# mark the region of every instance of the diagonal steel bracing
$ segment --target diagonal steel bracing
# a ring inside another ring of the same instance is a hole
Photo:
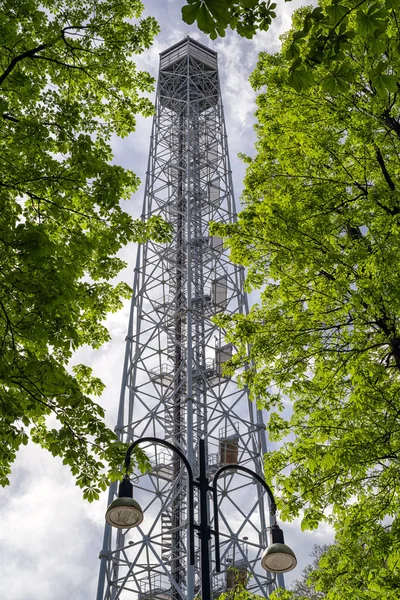
[[[213,317],[222,311],[232,314],[247,312],[247,300],[243,290],[243,271],[230,262],[221,239],[209,235],[209,221],[234,222],[236,217],[216,54],[189,37],[161,54],[155,113],[152,130],[142,218],[158,213],[173,225],[173,240],[167,244],[147,243],[138,250],[117,427],[118,434],[125,443],[144,436],[159,437],[172,443],[184,453],[197,477],[199,439],[205,438],[210,478],[221,465],[238,462],[262,474],[262,456],[266,450],[265,432],[261,414],[249,400],[247,390],[241,390],[223,371],[235,348],[224,342],[224,334],[213,324]],[[145,510],[145,519],[140,528],[114,533],[106,525],[97,600],[109,600],[135,598],[139,600],[190,600],[201,594],[198,546],[194,568],[188,565],[187,475],[180,460],[161,446],[144,446],[153,466],[150,474],[136,474],[135,496]],[[216,575],[213,548],[210,541],[210,558],[213,594],[217,596],[232,585],[231,565],[252,576],[247,589],[266,598],[274,586],[258,565],[267,537],[269,506],[263,490],[250,476],[228,472],[218,482],[222,572]],[[114,484],[110,490],[110,501],[117,491]]]

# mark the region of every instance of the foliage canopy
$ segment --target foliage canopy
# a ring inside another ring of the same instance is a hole
[[[340,600],[347,597],[353,597],[359,600],[397,600],[400,583],[400,572],[398,560],[399,542],[398,523],[391,527],[379,525],[374,526],[373,530],[363,532],[357,540],[346,533],[339,532],[334,543],[322,554],[320,559],[309,572],[307,581],[311,592],[319,593],[320,597],[329,600]]]
[[[314,546],[312,553],[314,560],[302,572],[301,578],[297,580],[286,590],[277,589],[271,600],[343,600],[343,598],[357,598],[357,600],[397,600],[400,583],[400,569],[388,557],[395,546],[399,544],[399,533],[395,528],[379,526],[375,528],[373,534],[366,532],[356,539],[339,534],[336,538],[335,543],[329,546]]]
[[[346,56],[358,47],[361,40],[377,55],[383,54],[390,39],[394,40],[390,51],[398,53],[399,49],[393,37],[393,21],[398,29],[397,14],[398,0],[321,0],[314,9],[308,9],[298,12],[293,24],[293,29],[289,36],[290,42],[285,47],[286,67],[291,75],[288,81],[289,85],[298,91],[316,84],[313,74],[318,65],[323,64],[331,70],[331,81],[327,85],[336,85],[346,89],[352,81],[352,72],[346,69]],[[277,3],[283,4],[282,0],[276,2],[256,0],[187,0],[187,4],[182,9],[183,20],[190,24],[196,21],[200,29],[214,39],[218,36],[224,36],[228,27],[235,30],[243,37],[251,38],[259,31],[267,31],[276,15]],[[395,82],[390,71],[377,64],[368,72],[371,78],[379,81],[378,85],[380,89],[391,87],[391,92],[395,91]]]
[[[20,445],[27,443],[28,437],[62,458],[68,464],[88,499],[94,499],[107,483],[103,468],[108,462],[114,468],[120,460],[121,449],[113,432],[105,427],[103,409],[88,396],[101,394],[103,385],[84,364],[74,367],[74,376],[66,368],[74,350],[85,344],[97,348],[110,337],[102,322],[108,312],[117,310],[130,292],[128,285],[110,283],[125,264],[115,255],[128,241],[142,241],[150,235],[163,240],[167,234],[164,223],[155,217],[145,224],[134,220],[120,206],[120,200],[127,199],[138,186],[138,178],[131,172],[111,163],[112,154],[109,142],[112,135],[125,136],[135,129],[135,114],[151,115],[152,104],[141,94],[152,89],[153,81],[148,73],[138,71],[131,57],[149,47],[159,27],[152,17],[138,20],[144,6],[136,0],[40,0],[2,0],[0,14],[0,182],[0,375],[1,381],[0,394],[0,483],[6,486],[12,462]]]
[[[248,38],[252,38],[257,30],[267,30],[272,22],[272,19],[276,17],[274,10],[277,4],[268,0],[264,1],[254,0],[187,0],[186,5],[182,9],[182,17],[184,21],[189,24],[196,22],[200,30],[210,35],[211,39],[215,39],[219,36],[223,37],[227,28],[229,27],[235,30],[242,36]]]
[[[267,454],[265,468],[267,480],[276,481],[282,517],[291,518],[303,514],[303,528],[315,528],[322,519],[332,521],[342,539],[353,540],[366,536],[380,547],[382,563],[397,577],[400,555],[397,532],[400,503],[399,471],[400,443],[400,282],[398,266],[400,258],[400,173],[399,32],[400,7],[392,7],[390,25],[380,52],[366,43],[363,33],[353,36],[351,48],[343,50],[341,73],[351,73],[344,86],[336,68],[322,62],[313,69],[314,85],[293,89],[287,54],[294,32],[288,33],[281,52],[273,56],[262,54],[251,80],[258,93],[257,156],[248,160],[244,197],[245,207],[234,226],[213,225],[213,234],[225,235],[233,260],[248,267],[247,290],[262,288],[261,302],[247,316],[220,316],[219,321],[238,350],[230,368],[247,367],[240,377],[260,403],[270,411],[268,427],[270,439],[285,442],[281,449]],[[377,533],[384,524],[391,524],[392,543],[384,545]],[[248,364],[247,347],[250,344],[252,364]],[[373,579],[365,584],[372,595]],[[380,1],[378,9],[387,10],[385,1]]]

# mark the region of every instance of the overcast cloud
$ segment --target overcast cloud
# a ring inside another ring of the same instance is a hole
[[[84,501],[67,468],[63,467],[60,460],[32,445],[28,445],[20,453],[14,467],[10,487],[0,491],[0,598],[10,600],[95,600],[98,571],[98,556],[102,543],[106,497],[91,505]],[[181,0],[144,0],[147,14],[154,14],[162,26],[162,31],[151,49],[137,58],[138,67],[157,76],[159,53],[188,34],[214,49],[218,52],[222,91],[236,195],[239,199],[245,167],[237,157],[238,152],[254,154],[254,125],[255,95],[248,82],[248,77],[256,64],[258,51],[276,52],[279,47],[279,35],[289,27],[291,11],[305,2],[279,3],[280,12],[270,32],[260,34],[253,40],[240,39],[235,33],[228,32],[226,38],[211,42],[193,26],[182,24],[180,16]],[[120,312],[107,318],[107,323],[113,339],[97,351],[85,348],[77,352],[73,362],[90,365],[107,386],[101,401],[107,412],[107,421],[112,428],[115,424],[124,351],[124,340],[128,323],[128,303]],[[113,144],[116,163],[133,170],[144,181],[149,143],[151,119],[138,119],[137,132],[122,140],[114,139]],[[301,533],[299,522],[284,525],[286,539],[298,556],[300,566],[286,578],[287,583],[300,575],[301,570],[309,561],[309,553],[313,543],[324,543],[331,540],[332,534],[328,527],[323,527],[316,532]],[[136,250],[134,244],[120,253],[129,266],[122,274],[122,278],[131,283]],[[143,186],[124,207],[137,217],[141,213]]]

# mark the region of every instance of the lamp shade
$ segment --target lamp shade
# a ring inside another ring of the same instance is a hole
[[[139,503],[133,499],[133,487],[128,477],[125,477],[121,483],[119,489],[119,497],[114,500],[107,509],[105,517],[107,522],[112,526],[117,528],[126,529],[137,527],[143,521],[144,515]]]
[[[283,532],[276,523],[271,530],[272,543],[264,552],[261,560],[261,564],[264,569],[273,573],[282,573],[290,571],[296,567],[297,561],[295,554],[284,542]]]
[[[132,498],[126,497],[118,497],[111,503],[106,512],[106,521],[113,527],[126,529],[136,527],[143,521],[144,515],[139,503]]]
[[[296,567],[297,561],[295,554],[285,543],[274,543],[267,548],[262,555],[261,564],[264,569],[273,573],[284,573],[290,571]]]

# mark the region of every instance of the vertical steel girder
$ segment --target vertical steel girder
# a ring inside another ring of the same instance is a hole
[[[146,436],[162,438],[178,447],[187,458],[195,475],[199,473],[199,440],[204,438],[207,455],[206,473],[209,477],[225,463],[236,462],[262,474],[262,457],[266,450],[265,430],[261,414],[250,400],[246,389],[238,389],[234,380],[224,373],[224,363],[230,359],[235,348],[224,342],[223,332],[214,325],[212,318],[221,311],[231,314],[247,312],[247,301],[243,288],[243,270],[229,261],[221,239],[209,235],[209,221],[234,222],[236,216],[216,53],[188,37],[161,54],[159,75],[143,207],[143,219],[157,213],[173,225],[173,240],[168,244],[146,243],[138,249],[116,432],[125,443]],[[194,568],[188,564],[187,474],[179,458],[157,445],[144,445],[153,467],[150,473],[135,475],[135,497],[145,510],[145,519],[138,529],[114,532],[106,525],[103,544],[97,600],[135,599],[142,600],[190,600],[201,594],[199,547],[196,543]],[[267,541],[266,531],[270,524],[266,493],[250,475],[226,472],[218,484],[222,573],[216,575],[214,552],[210,541],[210,568],[212,576],[212,593],[216,596],[230,587],[234,578],[230,567],[236,567],[239,577],[251,576],[246,588],[266,598],[276,585],[257,565]],[[115,497],[116,488],[113,484],[108,499]],[[198,506],[195,501],[195,517],[199,519]],[[214,518],[209,510],[210,527]]]

